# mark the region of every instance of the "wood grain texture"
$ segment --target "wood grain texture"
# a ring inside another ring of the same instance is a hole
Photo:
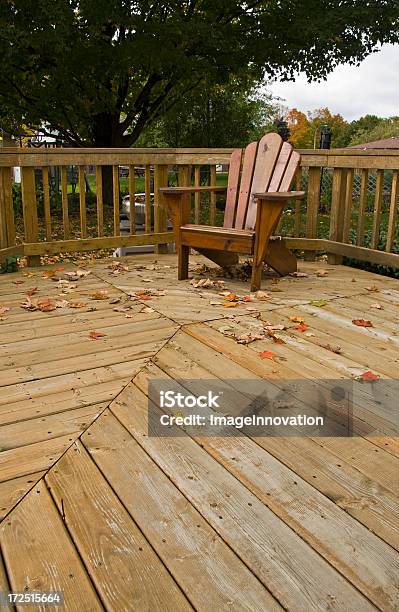
[[[76,443],[47,475],[46,480],[59,511],[64,513],[64,520],[66,527],[70,533],[95,587],[107,609],[135,610],[140,609],[191,610],[192,608],[155,553],[86,452],[81,443]]]
[[[14,591],[62,591],[65,599],[64,610],[84,609],[91,612],[103,609],[88,576],[63,524],[62,520],[43,482],[41,482],[30,492],[7,519],[0,525],[0,540],[11,586]]]

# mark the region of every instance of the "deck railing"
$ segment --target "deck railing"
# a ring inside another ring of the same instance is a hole
[[[26,255],[29,265],[38,265],[41,255],[151,244],[161,253],[173,241],[159,188],[171,184],[186,185],[206,182],[213,184],[226,178],[215,170],[220,163],[226,171],[232,149],[0,149],[0,260],[9,255]],[[399,267],[397,223],[399,180],[399,152],[389,151],[329,150],[301,150],[301,167],[296,178],[295,189],[306,188],[307,200],[290,203],[280,225],[290,247],[304,251],[306,259],[312,259],[317,251],[327,252],[331,263],[339,263],[344,256],[389,266]],[[137,191],[143,192],[145,219],[142,232],[136,229],[135,206],[131,206],[129,233],[120,235],[120,218],[121,168],[123,168],[125,189],[130,195],[130,201],[135,203]],[[216,224],[220,221],[216,192],[205,196],[194,194],[192,208],[194,221]],[[102,188],[104,167],[111,168],[113,189],[111,201],[107,201]],[[95,174],[96,191],[88,198],[86,171],[89,167]],[[77,208],[71,214],[71,166],[75,169],[74,204]],[[21,168],[21,188],[13,184],[13,167]],[[59,192],[51,187],[56,173],[59,179]],[[371,189],[369,179],[375,175],[375,180]],[[18,197],[22,203],[19,211],[17,205]]]

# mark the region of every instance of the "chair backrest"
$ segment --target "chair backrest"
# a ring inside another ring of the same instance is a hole
[[[254,229],[256,218],[256,203],[252,194],[260,192],[268,192],[289,191],[300,161],[300,155],[294,151],[291,143],[283,142],[281,137],[275,133],[268,133],[258,142],[252,142],[245,148],[244,152],[240,149],[235,149],[232,154],[230,162],[224,222],[224,228],[249,229]]]

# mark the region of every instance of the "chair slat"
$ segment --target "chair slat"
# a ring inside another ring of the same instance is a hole
[[[256,155],[258,144],[257,142],[252,142],[245,148],[239,195],[238,200],[236,218],[234,227],[238,229],[243,229],[247,212],[249,198],[254,170]]]
[[[280,184],[279,189],[280,192],[285,192],[290,191],[291,186],[300,162],[300,154],[296,151],[292,151],[290,158],[286,167],[285,172]]]
[[[289,142],[284,142],[281,148],[280,153],[273,172],[268,188],[269,191],[274,192],[278,192],[288,164],[292,153],[292,146]]]
[[[282,144],[282,138],[277,134],[271,133],[265,135],[259,142],[250,193],[245,224],[245,228],[250,229],[255,228],[257,204],[253,197],[254,193],[268,191],[269,184],[279,155]]]
[[[224,220],[224,228],[233,228],[237,201],[239,180],[241,167],[242,149],[235,149],[232,154],[230,160],[229,169],[227,190]]]

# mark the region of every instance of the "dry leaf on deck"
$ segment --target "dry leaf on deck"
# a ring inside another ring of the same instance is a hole
[[[259,290],[259,291],[256,292],[256,299],[260,301],[265,301],[271,298],[270,294],[267,293],[267,292]]]
[[[228,308],[234,308],[238,306],[238,303],[236,302],[231,301],[227,301],[223,303],[223,307]]]
[[[273,325],[266,323],[268,324],[264,324],[264,329],[265,329],[269,331],[281,331],[286,329],[286,326],[283,324],[279,324]]]
[[[253,342],[254,341],[259,340],[263,340],[265,336],[258,334],[252,334],[250,331],[249,333],[245,333],[238,336],[235,336],[237,343],[246,345]]]
[[[105,290],[98,290],[91,294],[90,293],[90,298],[93,300],[103,300],[108,299],[108,292]]]
[[[373,325],[371,321],[362,319],[354,319],[356,320],[352,320],[352,323],[357,326],[362,327],[373,327]]]
[[[290,321],[302,324],[306,322],[305,321],[304,318],[297,316],[291,316],[289,317]]]
[[[275,334],[272,330],[268,330],[267,333],[268,336],[272,339],[274,343],[281,344],[285,344],[286,342],[281,338],[275,335]]]
[[[370,305],[370,308],[377,309],[381,310],[384,309],[382,305],[378,303],[374,303]]]
[[[337,354],[341,354],[342,352],[342,351],[341,347],[332,345],[328,343],[318,343],[319,346],[328,350],[332,352]]]
[[[312,300],[310,303],[311,306],[320,307],[326,306],[327,302],[325,299],[320,299],[318,300]]]
[[[379,290],[378,286],[374,285],[370,286],[365,287],[365,289],[371,292],[378,292]]]
[[[273,358],[277,355],[274,352],[265,350],[259,353],[260,358],[265,359],[275,359]]]
[[[307,331],[308,327],[309,326],[305,323],[301,323],[298,325],[292,328],[298,331],[303,332]]]
[[[364,381],[369,382],[375,381],[381,378],[380,377],[380,376],[376,374],[371,371],[367,371],[363,373],[362,373],[360,377],[359,378]]]
[[[36,292],[37,294],[38,288],[39,287],[35,287],[25,292],[26,295],[29,296],[33,296]]]
[[[316,273],[317,277],[324,277],[328,275],[328,272],[325,270],[318,270]]]
[[[293,272],[289,274],[289,275],[293,277],[300,278],[308,277],[308,274],[303,272],[299,272]]]
[[[96,340],[102,337],[106,336],[106,334],[101,332],[100,332],[93,331],[89,332],[89,337]]]
[[[86,304],[81,302],[70,302],[68,306],[70,308],[82,308],[86,306]]]

